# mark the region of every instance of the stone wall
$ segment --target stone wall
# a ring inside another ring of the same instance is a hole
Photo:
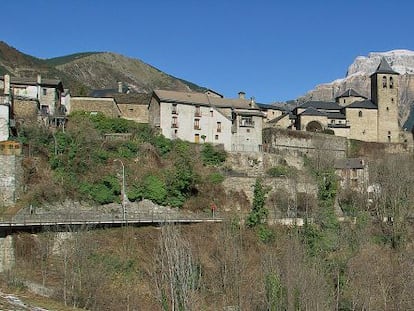
[[[271,153],[282,153],[289,154],[292,156],[301,156],[306,155],[311,157],[316,155],[320,156],[320,152],[327,156],[332,156],[336,158],[342,158],[346,157],[347,151],[347,138],[332,135],[316,133],[288,130],[273,128],[268,128],[263,130],[263,151]]]
[[[22,157],[17,155],[0,155],[0,205],[8,206],[13,205],[18,198],[22,191],[22,186],[21,182],[23,174],[22,163]]]

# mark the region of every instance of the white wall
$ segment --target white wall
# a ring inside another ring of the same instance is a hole
[[[6,105],[0,105],[0,141],[4,141],[8,140],[9,136],[9,107]]]
[[[178,138],[190,142],[195,142],[195,135],[199,133],[200,143],[203,143],[201,136],[205,135],[206,137],[205,142],[216,144],[223,144],[226,150],[231,150],[232,137],[231,130],[231,121],[218,111],[213,108],[205,106],[200,106],[201,117],[195,117],[196,107],[197,106],[188,104],[177,104],[177,114],[173,114],[173,104],[162,102],[160,112],[160,127],[164,136],[170,139]],[[200,130],[194,129],[194,120],[199,118]],[[175,115],[177,119],[178,128],[172,128],[173,118]],[[221,132],[217,132],[217,122],[221,122]]]

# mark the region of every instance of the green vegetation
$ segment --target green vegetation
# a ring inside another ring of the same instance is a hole
[[[171,141],[155,133],[149,126],[118,118],[108,118],[102,114],[92,115],[82,112],[71,115],[66,129],[53,132],[41,127],[28,125],[19,129],[19,136],[16,138],[26,145],[31,155],[41,159],[50,170],[32,172],[27,178],[28,184],[41,180],[36,186],[32,186],[33,191],[29,191],[26,200],[37,202],[69,199],[88,200],[101,205],[120,201],[121,189],[120,161],[114,162],[115,159],[121,160],[125,166],[127,193],[128,199],[132,201],[147,199],[159,204],[180,207],[192,196],[196,196],[204,188],[210,188],[221,183],[224,177],[213,167],[207,171],[199,172],[195,163],[218,166],[225,160],[226,152],[215,149],[212,145],[205,144],[199,153],[195,146],[180,140]],[[125,139],[105,139],[105,134],[128,134]]]
[[[223,163],[225,161],[226,157],[226,153],[224,150],[220,150],[216,149],[213,145],[206,143],[207,144],[203,144],[203,147],[201,152],[203,163],[206,165],[219,165]]]

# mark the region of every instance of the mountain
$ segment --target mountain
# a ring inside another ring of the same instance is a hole
[[[73,95],[86,94],[93,89],[100,89],[117,88],[117,83],[120,81],[129,86],[132,92],[150,92],[155,88],[182,91],[197,91],[205,89],[195,84],[175,77],[163,72],[154,67],[143,62],[137,59],[129,58],[118,54],[106,52],[89,52],[73,54],[44,60],[22,53],[4,42],[0,42],[0,74],[2,75],[7,73],[14,77],[29,78],[35,78],[37,74],[41,74],[44,78],[53,78],[60,79],[63,83],[64,87],[70,89]]]
[[[184,91],[201,90],[202,88],[196,85],[169,75],[137,59],[129,58],[122,55],[108,52],[102,52],[98,53],[86,53],[71,55],[69,56],[46,60],[47,64],[55,65],[55,68],[63,72],[92,89],[116,88],[118,80],[129,86],[133,92],[142,92],[147,93],[157,88],[180,91]]]
[[[329,83],[318,85],[315,89],[310,91],[303,97],[298,100],[300,102],[311,99],[314,100],[330,100],[344,92],[347,88],[352,88],[362,95],[370,99],[370,76],[376,69],[382,57],[384,57],[395,71],[400,73],[400,87],[399,91],[400,97],[400,108],[399,115],[400,123],[404,128],[411,129],[414,124],[414,115],[412,114],[414,103],[414,52],[407,50],[393,50],[386,52],[375,52],[371,53],[367,56],[358,56],[348,68],[345,78],[339,79]]]

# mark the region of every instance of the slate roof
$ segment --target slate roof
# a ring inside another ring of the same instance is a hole
[[[284,112],[289,110],[284,107],[270,104],[255,103],[260,109],[265,110],[276,110]]]
[[[335,98],[348,97],[359,97],[366,98],[366,97],[361,95],[354,90],[355,89],[350,88],[345,91],[345,92]]]
[[[308,101],[301,105],[296,108],[311,108],[325,110],[341,110],[342,108],[339,104],[335,102],[315,101]]]
[[[337,169],[363,169],[364,167],[364,163],[363,159],[357,158],[347,158],[343,159],[336,159],[334,163],[334,168]]]
[[[155,90],[154,94],[159,100],[163,102],[182,103],[192,105],[209,106],[213,106],[217,108],[231,108],[236,109],[259,110],[255,103],[252,104],[252,101],[249,99],[235,98],[237,99],[231,99],[216,97],[207,96],[207,95],[203,93],[189,92],[183,92],[163,90]]]
[[[129,104],[144,105],[148,105],[150,101],[151,97],[151,94],[143,93],[132,93],[126,94],[118,93],[113,95],[113,97],[118,104]]]
[[[395,71],[394,71],[384,57],[382,57],[380,63],[377,68],[374,74],[395,74],[399,75],[400,74]]]
[[[346,117],[345,114],[338,112],[327,112],[328,119],[344,119],[345,121]]]
[[[368,109],[377,109],[377,106],[370,100],[365,100],[361,101],[357,101],[350,104],[345,107],[346,108],[351,108]]]
[[[309,107],[309,108],[304,111],[305,112],[300,113],[301,116],[327,116],[327,114],[318,110],[313,107]]]

